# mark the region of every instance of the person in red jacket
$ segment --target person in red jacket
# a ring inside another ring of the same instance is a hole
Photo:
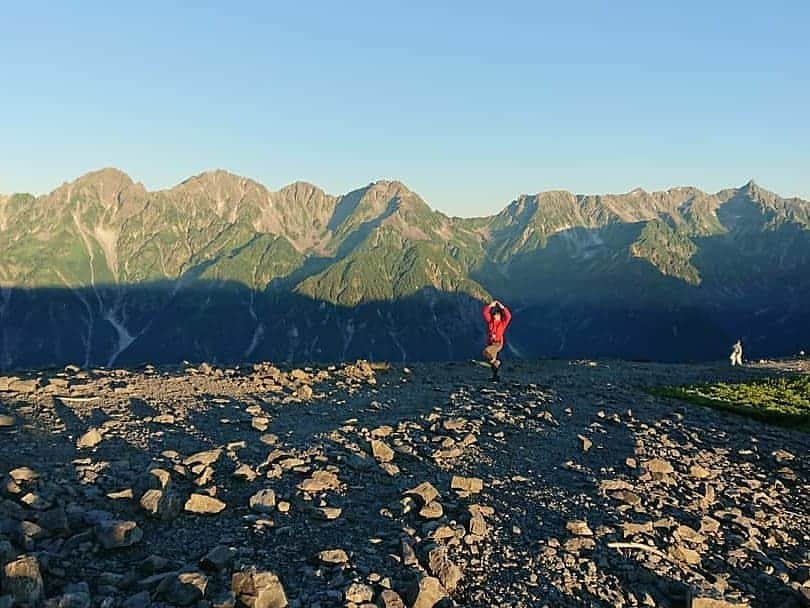
[[[512,318],[511,312],[507,307],[497,300],[494,300],[483,307],[483,316],[487,325],[487,344],[482,353],[485,360],[490,366],[492,370],[492,381],[499,381],[499,370],[501,363],[498,359],[498,354],[502,350],[504,342],[504,334]]]

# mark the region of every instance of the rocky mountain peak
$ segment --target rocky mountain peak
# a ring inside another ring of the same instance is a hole
[[[279,195],[286,196],[291,196],[298,199],[303,198],[308,198],[314,196],[329,196],[323,189],[309,182],[298,180],[281,188],[278,192]]]
[[[220,169],[209,170],[188,178],[169,191],[175,191],[196,192],[213,190],[221,192],[236,191],[243,191],[248,188],[254,188],[266,191],[265,187],[252,179],[242,176]]]
[[[128,174],[116,168],[109,167],[89,172],[71,182],[65,183],[48,196],[53,200],[68,200],[79,196],[100,202],[104,207],[109,207],[117,203],[121,203],[124,198],[140,197],[148,193],[141,183],[135,183]]]

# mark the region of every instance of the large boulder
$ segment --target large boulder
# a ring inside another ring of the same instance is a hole
[[[24,555],[6,564],[4,570],[3,590],[12,596],[17,604],[32,606],[38,605],[42,598],[43,592],[43,582],[37,558],[30,555]]]

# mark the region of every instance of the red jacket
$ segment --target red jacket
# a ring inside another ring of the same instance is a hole
[[[500,343],[504,342],[504,334],[507,327],[511,321],[512,316],[510,310],[505,306],[501,305],[502,311],[501,320],[494,320],[490,311],[490,305],[488,304],[483,309],[483,316],[487,324],[487,344]]]

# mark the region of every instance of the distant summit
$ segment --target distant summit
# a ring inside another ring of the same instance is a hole
[[[358,357],[402,360],[467,358],[480,340],[479,301],[494,296],[511,303],[516,315],[507,350],[513,356],[613,356],[673,360],[721,357],[736,338],[744,337],[747,352],[792,353],[810,344],[810,202],[780,197],[753,182],[709,194],[689,185],[651,193],[639,187],[625,194],[582,195],[557,190],[519,196],[493,217],[448,218],[399,181],[379,180],[337,196],[301,180],[274,192],[254,180],[222,170],[203,172],[167,189],[151,192],[118,169],[108,168],[86,174],[42,197],[18,194],[0,198],[0,367],[74,362],[109,364],[148,361],[271,359],[324,360]]]

